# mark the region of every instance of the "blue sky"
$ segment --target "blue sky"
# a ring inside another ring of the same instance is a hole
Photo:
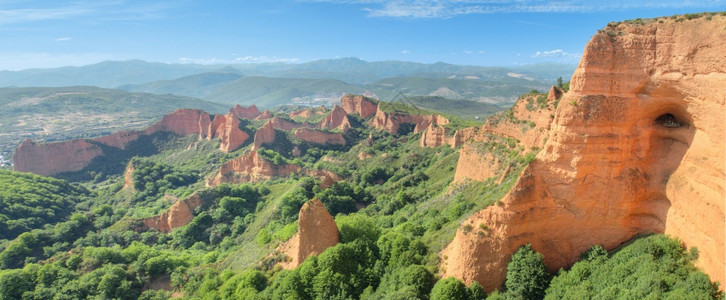
[[[71,65],[82,65],[108,60],[138,59],[169,63],[199,63],[304,62],[323,58],[357,57],[368,61],[399,60],[429,63],[440,62],[471,65],[504,66],[545,62],[577,63],[585,44],[596,31],[612,21],[708,11],[726,11],[726,0],[681,1],[661,0],[627,1],[623,0],[599,1],[565,0],[559,1],[531,0],[410,0],[390,1],[368,0],[192,1],[113,0],[39,1],[0,0],[0,70],[14,70]]]

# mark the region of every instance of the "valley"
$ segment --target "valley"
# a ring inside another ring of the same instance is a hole
[[[563,76],[559,65],[501,68],[399,62],[369,62],[352,58],[320,60],[300,64],[186,65],[108,62],[93,66],[0,73],[0,82],[23,83],[33,77],[49,86],[78,84],[49,75],[75,73],[88,82],[114,65],[118,76],[95,79],[98,86],[16,87],[0,88],[0,164],[12,157],[13,171],[0,168],[0,299],[176,299],[621,299],[724,299],[726,226],[724,131],[726,63],[722,51],[726,35],[726,13],[701,13],[609,23],[593,34],[574,73]],[[127,78],[136,71],[141,74],[136,81]]]

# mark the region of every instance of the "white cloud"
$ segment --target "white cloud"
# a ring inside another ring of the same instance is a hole
[[[578,62],[581,57],[581,53],[570,53],[565,51],[561,49],[554,49],[556,50],[544,51],[538,51],[534,54],[530,56],[531,58],[553,60],[563,62]]]
[[[125,0],[113,0],[109,1],[82,1],[68,3],[70,4],[41,7],[42,5],[32,4],[25,2],[19,2],[15,5],[9,5],[0,10],[0,25],[25,23],[55,20],[72,20],[99,21],[137,20],[163,17],[165,11],[174,6],[173,2],[159,1],[152,3],[124,1]]]
[[[246,56],[242,57],[238,57],[231,59],[207,58],[192,58],[186,57],[178,59],[180,63],[207,64],[229,64],[252,63],[295,63],[301,60],[297,58],[282,58],[274,56]]]
[[[408,54],[411,52],[408,50],[403,50],[402,49],[401,54]]]
[[[55,41],[60,42],[69,41],[73,39],[69,37],[62,37],[60,38],[56,38]]]
[[[639,1],[623,0],[613,0],[598,2],[583,0],[551,1],[535,0],[356,0],[299,0],[303,2],[324,2],[329,3],[362,6],[362,10],[367,11],[369,17],[414,18],[450,18],[458,15],[477,14],[510,13],[553,13],[615,11],[631,9],[650,9],[683,8],[704,9],[723,6],[723,0],[688,1],[668,0],[643,0]]]

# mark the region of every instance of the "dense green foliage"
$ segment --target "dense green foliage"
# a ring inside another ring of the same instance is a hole
[[[619,299],[718,299],[724,297],[717,285],[711,283],[707,275],[697,270],[692,264],[699,254],[695,248],[687,252],[679,240],[662,235],[653,235],[638,239],[609,255],[601,246],[595,246],[582,255],[582,259],[567,271],[562,271],[553,279],[547,291],[547,299],[585,299],[590,298]]]
[[[88,191],[84,188],[72,185],[65,181],[36,175],[28,173],[18,173],[4,170],[0,170],[0,239],[12,239],[24,232],[41,227],[46,224],[54,224],[67,218],[73,210],[75,204],[88,195]]]
[[[473,150],[490,154],[500,167],[492,178],[482,182],[468,181],[452,184],[459,153],[450,147],[420,148],[418,133],[391,134],[364,126],[368,121],[351,115],[353,127],[345,133],[351,144],[333,148],[304,143],[290,134],[279,131],[274,145],[259,150],[261,157],[275,164],[297,163],[305,171],[256,183],[226,183],[210,188],[204,179],[214,175],[222,163],[247,152],[249,147],[228,154],[217,151],[217,141],[199,140],[195,137],[157,136],[154,149],[143,158],[126,158],[134,167],[132,188],[124,187],[123,171],[109,173],[72,184],[59,180],[12,172],[0,173],[19,182],[11,194],[30,194],[16,203],[35,207],[36,198],[62,202],[65,209],[53,213],[60,218],[20,230],[16,238],[0,243],[0,299],[63,299],[72,298],[123,299],[166,299],[174,291],[192,299],[526,299],[574,297],[665,295],[715,297],[720,295],[704,274],[696,271],[691,262],[696,252],[687,252],[663,236],[655,246],[642,246],[639,240],[611,254],[597,247],[570,270],[561,272],[552,282],[541,255],[525,245],[512,256],[503,290],[488,295],[477,282],[467,286],[455,278],[439,279],[439,252],[450,242],[462,221],[478,210],[496,203],[509,191],[522,169],[534,159],[537,148],[526,148],[513,138],[490,134],[485,141],[469,143]],[[307,200],[318,197],[335,219],[341,243],[311,257],[293,270],[282,270],[278,263],[290,259],[276,249],[298,231],[298,212]],[[168,221],[168,215],[154,219],[177,201],[200,204],[191,211],[176,210],[174,214],[187,214],[190,222],[166,232],[154,230],[154,225]],[[319,178],[309,175],[325,171],[334,173],[344,179],[324,189]],[[644,259],[638,249],[644,249],[658,259]],[[251,121],[242,125],[254,129],[262,124]],[[144,288],[167,285],[171,291]],[[612,277],[628,279],[621,286]],[[484,234],[485,229],[476,228],[476,234]],[[622,268],[617,274],[601,275]],[[609,294],[599,292],[602,285]]]
[[[512,256],[510,261],[507,266],[507,277],[505,282],[505,286],[508,292],[516,297],[520,297],[526,299],[540,299],[544,298],[545,290],[549,284],[551,276],[544,262],[544,257],[539,253],[534,251],[529,244],[519,248]]]

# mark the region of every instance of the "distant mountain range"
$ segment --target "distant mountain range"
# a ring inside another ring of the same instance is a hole
[[[463,99],[504,104],[509,104],[519,95],[532,89],[545,89],[556,82],[557,77],[562,77],[567,81],[575,69],[575,65],[549,64],[519,66],[511,68],[466,66],[442,63],[428,64],[398,61],[368,62],[355,58],[319,60],[298,64],[267,63],[262,64],[211,65],[154,63],[137,60],[127,61],[109,61],[86,66],[16,71],[0,71],[0,87],[52,87],[82,85],[124,89],[128,91],[178,95],[196,97],[211,101],[229,104],[257,105],[263,107],[294,103],[315,105],[335,102],[345,93],[371,93],[383,100],[389,100],[400,94],[411,96],[439,96],[451,99]]]

